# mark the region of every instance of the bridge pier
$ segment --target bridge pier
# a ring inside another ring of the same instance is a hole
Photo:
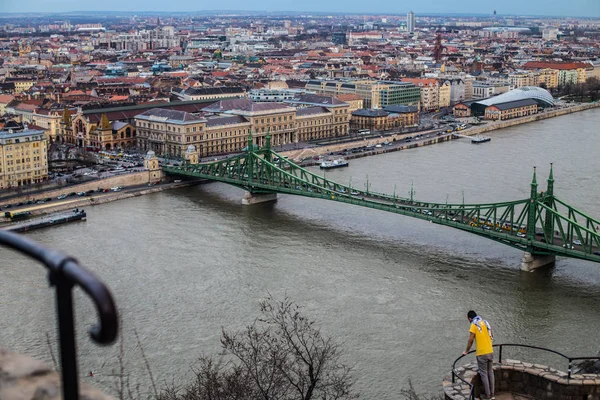
[[[524,252],[521,264],[521,270],[523,271],[530,272],[538,268],[555,263],[555,255],[538,255],[532,254],[528,252]]]
[[[277,193],[272,193],[254,194],[248,191],[246,191],[242,199],[242,205],[251,205],[265,202],[276,201],[277,199]]]

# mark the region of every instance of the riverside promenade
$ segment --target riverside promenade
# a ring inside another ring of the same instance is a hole
[[[360,153],[350,154],[344,157],[351,159],[414,148],[460,138],[454,132],[437,135],[430,135],[431,131],[427,132],[416,132],[388,135],[374,138],[364,139],[358,138],[354,141],[329,145],[285,151],[279,153],[296,161],[308,160],[317,157],[329,155],[329,153],[339,153],[356,147],[382,144],[386,142],[391,142],[391,146],[384,146]],[[470,127],[460,131],[460,136],[473,136],[488,132],[546,119],[570,114],[600,107],[600,102],[594,102],[547,110],[534,115],[502,121],[490,121],[482,125]],[[301,165],[306,166],[319,164],[315,161],[306,161]],[[420,139],[414,139],[419,135],[425,135]],[[407,142],[410,137],[411,141]]]

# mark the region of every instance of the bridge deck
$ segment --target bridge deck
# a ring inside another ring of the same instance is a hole
[[[590,217],[561,201],[552,194],[552,173],[549,182],[549,189],[545,194],[537,192],[537,184],[534,173],[531,198],[497,203],[473,204],[445,204],[419,201],[366,190],[361,190],[332,181],[304,169],[267,148],[248,152],[231,158],[207,164],[199,164],[163,168],[165,173],[206,179],[227,183],[254,193],[279,193],[331,200],[395,213],[425,220],[475,234],[535,254],[550,254],[600,262],[600,236],[597,231],[600,221]]]

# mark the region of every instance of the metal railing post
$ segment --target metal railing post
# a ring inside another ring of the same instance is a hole
[[[48,271],[49,285],[54,287],[56,292],[56,309],[58,320],[62,391],[64,400],[79,400],[79,392],[75,330],[72,290],[75,286],[79,286],[90,298],[96,307],[98,324],[91,327],[89,334],[92,340],[98,344],[103,345],[112,343],[118,336],[118,315],[115,303],[108,288],[91,273],[79,265],[76,260],[55,250],[48,249],[28,238],[11,232],[0,230],[0,244],[18,251],[44,264]]]
[[[568,358],[568,372],[567,370],[568,375],[567,379],[571,379],[572,365],[572,359],[570,358]]]
[[[79,394],[76,352],[72,295],[73,284],[62,277],[57,276],[61,272],[50,272],[50,284],[56,287],[56,302],[58,318],[58,326],[60,346],[60,363],[62,374],[63,396],[65,400],[79,400]]]
[[[500,344],[499,355],[499,363],[502,363],[502,358],[503,346],[504,345]]]

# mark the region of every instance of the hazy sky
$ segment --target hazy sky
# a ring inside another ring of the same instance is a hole
[[[221,0],[217,1],[197,0],[104,0],[100,1],[82,0],[0,0],[0,13],[5,12],[52,12],[75,11],[181,11],[222,10],[304,11],[374,13],[404,13],[412,9],[416,13],[468,13],[491,14],[495,7],[499,14],[570,16],[600,17],[600,0],[429,0],[329,0],[325,1],[321,0]]]

